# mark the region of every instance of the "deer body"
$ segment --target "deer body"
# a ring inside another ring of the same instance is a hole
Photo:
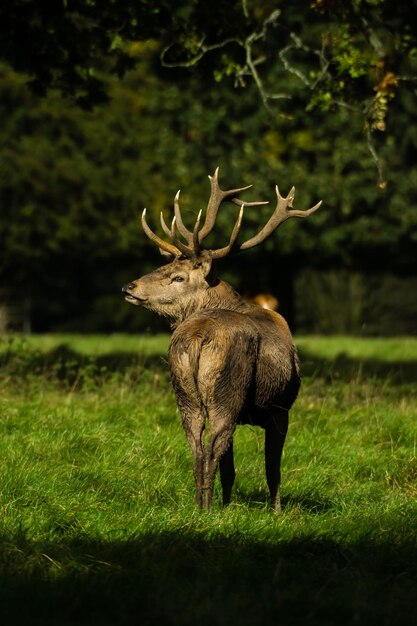
[[[217,186],[217,170],[212,180],[212,193],[209,203],[205,225],[200,230],[198,217],[193,233],[182,225],[176,198],[176,214],[180,234],[187,239],[188,246],[179,241],[175,233],[175,220],[170,231],[164,227],[173,244],[165,242],[151,232],[143,216],[144,229],[154,242],[175,260],[124,287],[125,298],[131,303],[143,306],[168,318],[174,329],[169,350],[169,364],[172,381],[185,433],[193,454],[196,501],[200,507],[211,509],[215,474],[219,465],[224,504],[229,503],[235,475],[233,456],[233,435],[237,424],[255,424],[265,429],[265,462],[267,481],[273,507],[280,511],[280,462],[288,425],[288,413],[297,395],[300,384],[299,361],[288,326],[283,317],[276,312],[247,304],[228,284],[217,279],[212,268],[212,260],[229,253],[234,246],[242,217],[242,208],[228,247],[216,251],[200,250],[201,240],[213,225],[215,213],[225,195],[233,195],[243,190],[223,191]],[[293,196],[287,196],[285,219],[291,215],[287,208]],[[310,211],[295,212],[297,217],[305,217]],[[260,234],[264,239],[269,233],[265,226]],[[219,202],[214,201],[215,193],[223,195]],[[233,202],[243,204],[234,197]]]
[[[280,458],[287,430],[288,412],[297,394],[300,382],[297,355],[290,339],[282,333],[281,323],[246,310],[238,311],[219,309],[207,309],[191,316],[174,331],[170,348],[169,359],[173,384],[182,417],[184,429],[194,456],[194,471],[197,503],[206,508],[211,508],[214,477],[219,461],[224,505],[229,502],[235,475],[233,463],[232,439],[237,424],[252,424],[262,426],[266,432],[265,455],[267,478],[273,507],[279,509]]]

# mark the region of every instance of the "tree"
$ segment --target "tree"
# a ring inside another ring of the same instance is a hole
[[[401,80],[388,104],[386,141],[377,142],[379,164],[389,163],[389,185],[382,189],[375,185],[374,158],[366,142],[357,141],[363,127],[363,114],[353,119],[351,108],[363,98],[374,98],[372,71],[339,85],[329,78],[330,100],[307,86],[294,70],[311,80],[310,62],[321,58],[311,52],[330,17],[297,4],[282,5],[281,19],[267,24],[264,37],[253,43],[252,54],[265,54],[265,63],[254,63],[260,85],[245,70],[246,57],[243,44],[252,32],[261,32],[274,6],[264,2],[251,9],[240,3],[220,3],[211,11],[201,2],[177,2],[173,15],[163,3],[141,5],[143,21],[129,34],[121,20],[123,9],[135,12],[137,3],[71,3],[59,5],[60,29],[47,28],[44,40],[39,16],[47,11],[47,3],[13,2],[12,6],[31,8],[39,19],[30,23],[52,70],[37,84],[47,90],[41,99],[26,89],[27,75],[2,67],[0,74],[0,112],[4,122],[1,129],[0,234],[1,239],[0,286],[31,298],[37,329],[65,327],[90,329],[131,328],[135,324],[131,310],[119,298],[120,285],[159,261],[142,236],[137,221],[140,207],[148,206],[151,223],[156,229],[161,209],[168,215],[175,193],[180,186],[182,205],[191,225],[208,198],[207,174],[220,164],[221,182],[228,186],[255,185],[248,198],[274,201],[274,184],[286,193],[293,183],[297,188],[296,207],[303,208],[323,198],[323,208],[302,226],[288,222],[261,252],[229,260],[221,273],[241,287],[273,288],[287,281],[284,291],[291,292],[291,277],[301,267],[413,273],[416,250],[417,135],[409,120],[417,114],[414,92],[401,88],[413,83]],[[54,49],[70,20],[72,37],[62,37],[63,51],[78,46],[76,35],[84,34],[77,67],[69,53],[52,59]],[[91,40],[89,30],[76,30],[87,24],[99,23],[108,42],[120,37],[110,52]],[[243,230],[248,237],[271,210],[270,205],[259,212],[246,209]],[[87,111],[74,105],[95,100],[88,88],[98,84],[109,103]],[[231,228],[236,216],[233,205],[220,213],[217,237]],[[39,62],[24,53],[25,67],[34,77]],[[289,97],[262,101],[263,94],[284,93]],[[288,47],[293,39],[295,32],[305,47]],[[89,63],[94,72],[84,73],[79,69]],[[278,45],[288,48],[281,60]],[[338,66],[331,62],[327,72],[336,72]],[[121,80],[114,73],[118,67],[125,76]],[[365,2],[354,5],[360,8],[372,6]],[[101,21],[109,13],[115,21]],[[62,99],[62,90],[74,96]],[[332,101],[338,98],[346,104],[341,106]],[[51,10],[51,23],[58,19]],[[337,1],[330,6],[341,11]],[[73,76],[64,72],[75,67]]]
[[[208,3],[203,0],[180,0],[174,5],[169,1],[150,2],[146,0],[61,0],[14,0],[0,9],[0,55],[17,70],[29,74],[32,88],[41,93],[52,86],[74,97],[84,107],[105,100],[108,95],[103,69],[121,76],[136,64],[142,53],[140,42],[154,40],[158,42],[161,62],[164,67],[186,67],[209,75],[217,81],[227,78],[239,89],[253,81],[272,119],[290,115],[296,106],[308,111],[319,109],[330,112],[342,107],[361,116],[368,148],[378,169],[379,185],[386,185],[374,132],[384,133],[387,128],[389,110],[397,111],[392,105],[401,90],[415,93],[417,73],[416,5],[389,0],[314,0],[311,4],[301,0],[289,3],[266,0],[261,2],[216,0]]]

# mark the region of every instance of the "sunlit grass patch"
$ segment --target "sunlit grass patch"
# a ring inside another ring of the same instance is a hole
[[[1,352],[0,409],[0,608],[6,624],[135,624],[174,623],[189,624],[317,624],[363,624],[409,624],[416,590],[417,466],[417,417],[416,384],[410,375],[416,363],[409,351],[411,343],[400,339],[388,347],[398,356],[386,359],[382,343],[352,341],[352,350],[340,339],[301,338],[301,354],[310,359],[298,399],[292,411],[282,467],[283,514],[278,517],[269,509],[263,459],[263,431],[255,427],[239,427],[235,435],[236,483],[231,506],[221,509],[219,484],[213,513],[201,512],[195,508],[191,457],[169,382],[166,361],[167,338],[112,338],[64,337],[49,337],[12,340]],[[404,366],[402,379],[392,370]]]

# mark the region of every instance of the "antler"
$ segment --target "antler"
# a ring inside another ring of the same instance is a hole
[[[210,234],[214,226],[219,208],[220,206],[226,199],[231,198],[231,202],[240,206],[257,206],[267,204],[269,202],[244,202],[235,196],[244,191],[251,189],[252,185],[245,186],[245,187],[228,190],[222,190],[218,183],[218,179],[219,167],[217,167],[213,176],[209,176],[211,187],[211,194],[208,203],[206,213],[205,222],[199,234],[199,239],[200,243]]]
[[[146,208],[144,208],[142,213],[141,220],[142,226],[145,233],[153,243],[155,243],[159,248],[162,254],[166,254],[169,256],[177,257],[181,255],[181,252],[178,247],[167,242],[159,237],[151,230],[146,221]],[[168,230],[168,231],[170,235],[170,231]]]
[[[323,201],[320,201],[312,207],[306,210],[301,210],[292,209],[294,199],[295,197],[295,186],[292,187],[287,197],[281,197],[278,186],[277,184],[275,188],[277,199],[277,205],[274,212],[266,224],[257,235],[239,245],[236,251],[249,249],[261,243],[275,231],[281,223],[292,217],[303,218],[307,217],[319,209]],[[288,210],[290,206],[292,210]]]
[[[211,255],[213,259],[221,258],[225,256],[230,253],[233,249],[239,232],[243,217],[244,204],[242,202],[241,208],[239,212],[238,218],[233,229],[228,245],[223,248],[211,251]]]
[[[244,207],[268,204],[268,202],[259,201],[253,202],[245,202],[234,196],[252,187],[250,186],[229,190],[222,190],[218,183],[218,176],[219,168],[217,168],[213,176],[209,176],[211,187],[211,192],[206,211],[204,226],[200,229],[202,211],[199,212],[193,231],[189,230],[183,223],[179,203],[179,190],[174,198],[174,210],[175,214],[170,228],[166,225],[162,212],[160,217],[163,230],[172,243],[168,243],[152,232],[146,221],[146,208],[142,215],[142,225],[146,234],[159,248],[161,253],[176,257],[185,256],[189,258],[196,258],[201,252],[201,242],[212,232],[220,205],[227,199],[241,207],[229,241],[228,245],[222,248],[210,251],[213,259],[221,258],[232,252],[249,249],[261,243],[277,229],[279,225],[287,219],[292,217],[305,218],[315,212],[321,205],[322,201],[305,211],[293,209],[293,203],[295,195],[295,187],[292,187],[287,197],[282,197],[276,185],[277,205],[274,212],[264,227],[253,237],[237,246],[236,242],[242,222]],[[176,228],[182,237],[186,240],[187,244],[183,243],[177,235]]]

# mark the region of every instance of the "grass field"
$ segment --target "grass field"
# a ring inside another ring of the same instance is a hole
[[[349,625],[408,626],[417,622],[417,338],[383,340],[309,337],[298,337],[304,375],[301,393],[293,410],[283,461],[283,513],[279,517],[269,510],[264,475],[261,430],[240,426],[235,437],[237,476],[232,505],[223,510],[218,503],[210,514],[195,510],[190,456],[170,387],[166,361],[167,336],[140,337],[120,336],[78,336],[6,337],[0,340],[0,623],[6,625],[195,625]]]

